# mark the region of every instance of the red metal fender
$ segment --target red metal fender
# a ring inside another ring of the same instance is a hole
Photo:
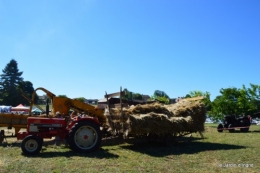
[[[68,124],[67,129],[68,130],[70,130],[76,123],[84,121],[90,121],[95,123],[100,126],[100,124],[97,118],[91,117],[76,117],[74,118],[73,118],[71,122]]]
[[[29,134],[26,132],[18,132],[17,135],[17,140],[22,140]]]

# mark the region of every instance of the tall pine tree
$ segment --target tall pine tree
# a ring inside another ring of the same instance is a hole
[[[0,75],[0,92],[1,104],[15,106],[18,104],[19,104],[19,95],[20,95],[18,89],[19,84],[23,81],[23,78],[20,76],[24,73],[23,72],[19,72],[18,65],[17,63],[13,58],[6,66],[2,71],[4,73]]]

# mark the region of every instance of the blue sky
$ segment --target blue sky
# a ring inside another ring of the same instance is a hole
[[[23,1],[12,1],[0,0],[0,43],[1,71],[11,59],[17,60],[19,70],[23,72],[24,80],[33,82],[34,88],[43,87],[58,95],[66,95],[71,98],[80,97],[99,99],[104,97],[105,92],[111,93],[119,91],[120,87],[143,94],[152,95],[156,89],[166,92],[172,98],[183,96],[194,90],[206,91],[210,92],[212,101],[218,95],[221,88],[236,87],[240,89],[244,83],[248,88],[250,83],[260,85],[260,0],[254,0],[162,0],[106,0],[102,1],[88,0],[71,1],[67,0]]]

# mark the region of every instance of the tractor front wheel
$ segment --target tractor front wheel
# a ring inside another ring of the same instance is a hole
[[[99,125],[98,125],[93,122],[82,121],[75,124],[71,129],[69,133],[68,141],[71,149],[75,151],[82,152],[86,153],[91,152],[98,148],[101,142],[101,133]]]
[[[26,137],[25,137],[22,142],[21,147],[22,150],[24,154],[28,155],[32,155],[37,154],[39,153],[42,147],[43,141],[40,137],[31,135]]]

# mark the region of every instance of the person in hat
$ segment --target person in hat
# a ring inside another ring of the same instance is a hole
[[[63,118],[60,112],[58,110],[56,113],[56,116],[54,117],[59,118]]]
[[[77,117],[78,114],[77,111],[73,111],[70,115],[70,118],[73,119],[76,117]]]

